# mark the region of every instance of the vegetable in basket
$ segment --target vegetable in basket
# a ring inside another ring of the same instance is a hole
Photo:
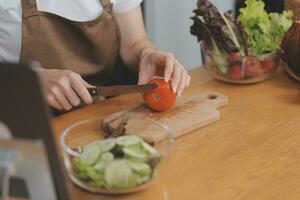
[[[240,14],[235,21],[231,16],[229,11],[223,14],[208,0],[198,0],[197,7],[194,11],[195,15],[191,19],[195,22],[191,27],[191,34],[196,36],[199,42],[202,41],[202,46],[211,59],[213,65],[223,76],[232,80],[238,80],[258,77],[266,73],[274,71],[278,61],[278,55],[280,48],[280,44],[283,37],[288,30],[292,23],[292,11],[285,11],[281,14],[277,13],[272,13],[268,14],[264,9],[265,5],[263,1],[259,0],[246,0],[246,7],[240,9]]]

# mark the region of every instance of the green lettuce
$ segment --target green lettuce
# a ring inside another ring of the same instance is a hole
[[[280,44],[282,39],[284,35],[292,24],[292,17],[293,15],[291,11],[285,11],[281,14],[277,13],[272,13],[268,14],[265,10],[265,5],[263,1],[259,0],[246,0],[246,7],[240,9],[240,14],[237,21],[241,24],[248,37],[248,44],[250,48],[253,55],[258,56],[269,53],[276,53],[280,48]]]

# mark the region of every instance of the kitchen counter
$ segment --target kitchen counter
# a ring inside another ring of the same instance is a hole
[[[281,70],[271,79],[259,84],[243,86],[225,84],[210,79],[208,74],[202,69],[198,68],[190,72],[192,76],[191,86],[186,90],[184,94],[194,94],[203,90],[213,90],[229,96],[229,105],[221,109],[221,117],[219,121],[177,139],[173,147],[167,169],[160,179],[147,190],[131,195],[119,196],[97,195],[86,192],[76,187],[68,180],[69,189],[73,200],[115,200],[185,200],[215,199],[230,200],[234,199],[253,200],[267,199],[278,200],[287,199],[291,200],[300,198],[300,85],[287,77]],[[54,119],[53,123],[57,139],[64,128],[75,122],[95,116],[104,116],[131,106],[143,100],[139,94],[121,96],[100,102]]]

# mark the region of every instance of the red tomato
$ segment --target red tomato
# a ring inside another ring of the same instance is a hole
[[[261,69],[261,65],[259,61],[255,58],[250,56],[248,56],[245,62],[245,72],[246,76],[252,78],[257,77],[263,74],[263,70]]]
[[[176,99],[176,95],[173,91],[172,89],[171,82],[166,82],[162,79],[154,79],[149,82],[149,83],[153,83],[157,84],[158,87],[152,90],[145,92],[143,96],[145,101],[146,101],[147,106],[153,110],[161,112],[164,111],[168,110],[172,108],[174,104]]]
[[[233,52],[235,53],[230,53],[228,57],[228,63],[231,65],[233,65],[237,63],[241,62],[242,59],[241,56],[240,52]]]
[[[261,66],[263,71],[265,72],[269,72],[273,71],[273,70],[275,67],[276,63],[275,59],[270,59],[272,60],[261,61]]]
[[[244,78],[245,74],[242,69],[242,66],[238,64],[236,64],[231,67],[230,68],[228,72],[229,78],[233,80],[239,80]]]

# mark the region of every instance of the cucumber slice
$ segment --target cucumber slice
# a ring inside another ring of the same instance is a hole
[[[129,161],[128,162],[129,164],[133,170],[135,172],[142,176],[150,176],[151,172],[152,172],[151,168],[148,164],[139,162]]]
[[[109,163],[101,161],[100,161],[93,166],[93,167],[96,171],[100,172],[104,171],[104,170],[107,166]]]
[[[142,147],[151,155],[157,155],[158,153],[158,151],[150,145],[148,143],[144,142],[142,142]]]
[[[101,156],[100,161],[105,162],[110,162],[114,160],[114,155],[110,152],[105,152],[107,153],[103,153]]]
[[[116,143],[116,139],[110,138],[105,140],[104,140],[99,143],[99,146],[102,152],[107,152],[111,150],[115,147]]]
[[[113,153],[107,152],[102,154],[99,162],[98,162],[94,165],[94,169],[100,172],[104,171],[104,170],[109,163],[114,160],[114,155],[112,154]]]
[[[126,146],[124,147],[128,146],[137,145],[141,143],[142,140],[143,139],[138,136],[134,135],[125,135],[127,136],[122,136],[117,138],[117,144],[122,146]]]
[[[92,142],[84,146],[82,151],[84,151],[93,146],[96,146],[99,142],[100,141],[95,141],[93,142]]]
[[[146,161],[150,158],[149,157],[148,153],[144,150],[140,148],[134,147],[124,147],[123,150],[124,153],[127,158],[138,161]]]
[[[142,184],[148,182],[150,180],[150,176],[142,176],[144,177],[140,177],[138,181],[138,184]]]
[[[135,173],[132,173],[129,180],[129,187],[133,187],[136,186],[142,182],[140,181],[141,179],[140,175]]]
[[[98,160],[101,153],[100,149],[98,145],[89,145],[88,147],[84,148],[84,151],[80,154],[80,158],[86,163],[90,165],[91,165],[95,164]]]
[[[103,174],[99,173],[95,170],[92,168],[90,168],[87,172],[88,177],[92,180],[96,182],[100,182],[104,180]]]
[[[128,163],[124,160],[123,159],[121,160],[115,160],[109,163],[109,164],[105,169],[104,174],[106,185],[107,188],[112,189],[120,189],[127,188],[131,186],[132,186],[131,179],[132,174],[132,170]]]

